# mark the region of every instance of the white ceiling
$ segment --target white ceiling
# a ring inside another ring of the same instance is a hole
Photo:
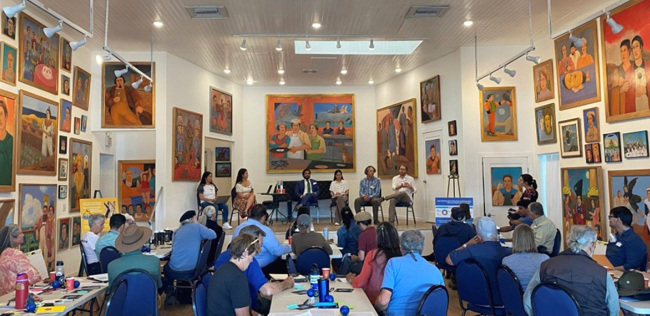
[[[339,76],[345,85],[366,85],[371,77],[376,84],[395,77],[394,67],[398,64],[405,72],[450,53],[462,46],[473,46],[473,37],[476,31],[480,46],[507,45],[528,45],[528,2],[523,0],[204,0],[112,0],[110,4],[109,33],[109,46],[117,51],[148,51],[152,32],[155,38],[155,50],[169,52],[243,85],[250,75],[258,85],[277,85],[281,77],[276,71],[281,63],[286,71],[283,77],[289,86],[314,86],[333,85]],[[276,38],[247,38],[248,51],[240,51],[241,38],[234,38],[234,34],[262,34],[313,34],[313,41],[320,34],[372,34],[375,40],[390,39],[424,39],[423,43],[409,56],[338,56],[334,59],[315,59],[308,55],[294,55],[293,41],[283,40],[283,52],[275,51]],[[610,0],[553,0],[554,30],[589,15],[614,1]],[[89,0],[40,0],[47,6],[84,28],[89,26]],[[185,9],[185,5],[225,5],[229,14],[229,20],[191,20]],[[106,0],[94,0],[94,37],[87,45],[94,50],[100,50],[104,42]],[[449,9],[442,18],[405,19],[406,13],[412,5],[450,5]],[[546,0],[533,0],[533,29],[535,38],[548,37]],[[153,20],[164,20],[164,27],[156,30],[152,25]],[[463,27],[462,22],[470,18],[476,23],[470,28]],[[323,26],[315,31],[310,25],[317,19]],[[303,74],[302,69],[318,69],[318,74]],[[340,69],[344,64],[350,72],[340,76]],[[229,76],[222,72],[227,65],[233,70]],[[52,18],[44,24],[56,24]]]

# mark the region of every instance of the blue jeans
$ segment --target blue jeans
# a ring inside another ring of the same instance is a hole
[[[210,202],[204,201],[200,203],[200,208],[202,209],[208,206],[213,206],[217,210],[222,210],[222,219],[223,223],[227,223],[228,221],[228,215],[229,209],[227,204],[226,203],[216,204]]]

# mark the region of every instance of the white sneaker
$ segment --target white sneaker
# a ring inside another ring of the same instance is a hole
[[[339,226],[341,224],[339,222],[335,222],[335,226]]]
[[[231,225],[228,223],[224,223],[222,226],[223,229],[228,230],[232,229]]]

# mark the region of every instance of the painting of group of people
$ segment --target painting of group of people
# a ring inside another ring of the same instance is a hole
[[[588,225],[595,229],[598,235],[598,240],[608,240],[606,229],[605,212],[600,211],[603,204],[603,186],[602,181],[603,175],[601,167],[578,167],[576,168],[562,168],[561,173],[562,196],[563,206],[563,235],[567,233],[573,225]]]
[[[41,249],[48,271],[54,271],[55,265],[56,225],[56,185],[20,184],[20,199],[19,224],[24,234],[24,240],[20,247],[23,252],[29,252],[37,249]]]
[[[130,214],[137,221],[148,221],[152,214],[156,196],[155,192],[156,170],[155,161],[119,161],[119,194],[118,198],[122,214]]]
[[[19,65],[20,81],[27,84],[34,86],[54,94],[58,94],[59,62],[59,35],[55,34],[49,38],[43,32],[45,26],[28,15],[23,12],[20,16],[21,24],[20,31],[21,29],[19,45],[21,51]]]
[[[480,91],[481,109],[481,120],[482,124],[481,131],[481,141],[506,141],[517,140],[517,127],[516,112],[515,87],[486,88]]]
[[[57,150],[58,112],[58,108],[59,104],[34,94],[20,90],[20,116],[18,129],[19,133],[18,172],[27,174],[56,175],[57,159]]]
[[[640,236],[646,245],[650,247],[650,232],[648,229],[650,222],[650,170],[647,169],[643,170],[617,171],[608,171],[608,176],[610,192],[610,199],[611,207],[623,206],[628,208],[631,212],[633,216],[632,227],[635,233]]]
[[[232,95],[212,87],[210,89],[210,132],[220,133],[221,134],[232,135]]]
[[[175,131],[172,139],[174,152],[173,158],[174,162],[172,168],[172,181],[199,181],[201,177],[201,156],[203,152],[202,147],[202,135],[203,123],[201,114],[178,108],[174,108],[173,112]]]
[[[401,165],[406,165],[409,173],[417,177],[418,173],[417,138],[417,122],[416,99],[411,99],[377,110],[377,145],[378,151],[377,153],[378,177],[392,177],[398,174],[398,170]]]

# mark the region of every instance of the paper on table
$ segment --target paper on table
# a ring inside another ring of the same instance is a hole
[[[27,257],[30,262],[36,269],[43,280],[47,279],[49,278],[49,274],[42,254],[42,249],[38,249],[33,251],[26,254]]]
[[[109,278],[107,273],[102,273],[104,274],[98,274],[89,276],[88,278],[91,279],[98,280],[96,281],[108,282]]]

